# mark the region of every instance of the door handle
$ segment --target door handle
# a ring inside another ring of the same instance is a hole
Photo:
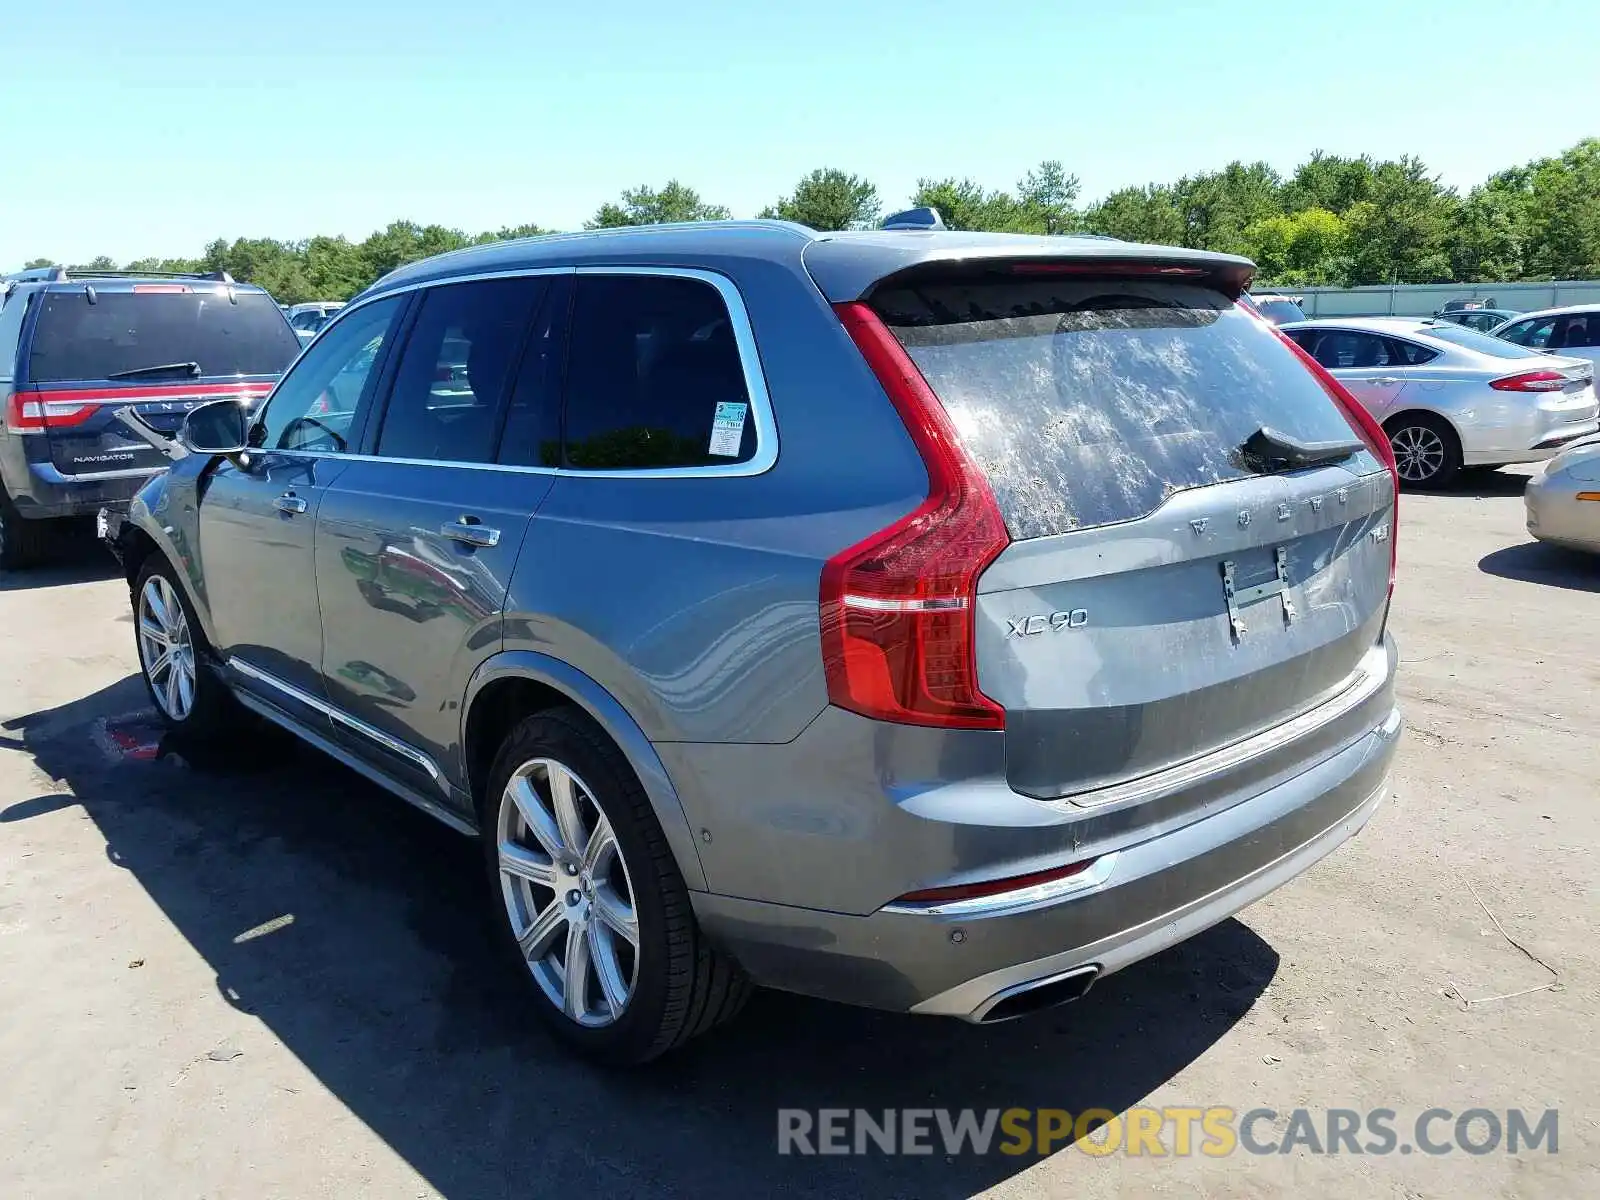
[[[476,517],[463,517],[459,521],[442,525],[439,532],[444,536],[459,543],[474,547],[489,548],[497,546],[501,534],[501,530],[484,526]]]
[[[1381,386],[1392,386],[1400,382],[1397,378],[1391,377],[1380,377],[1372,381]]]
[[[273,500],[273,505],[277,510],[286,514],[302,514],[306,511],[308,506],[306,500],[297,496],[292,492],[287,492]]]

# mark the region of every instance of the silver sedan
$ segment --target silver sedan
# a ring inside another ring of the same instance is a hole
[[[1600,442],[1586,441],[1565,451],[1549,462],[1543,475],[1530,480],[1525,492],[1526,522],[1529,533],[1538,540],[1574,549],[1600,553]]]
[[[1449,322],[1421,318],[1375,317],[1316,320],[1283,325],[1282,330],[1321,363],[1378,419],[1391,439],[1402,481],[1412,487],[1443,487],[1463,468],[1548,460],[1570,443],[1600,430],[1591,362],[1542,353]]]

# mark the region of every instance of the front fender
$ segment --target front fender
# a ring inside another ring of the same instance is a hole
[[[467,722],[477,696],[487,685],[510,677],[533,681],[563,694],[596,721],[622,751],[643,787],[689,889],[704,892],[707,886],[695,838],[672,781],[649,739],[626,709],[590,676],[557,659],[532,651],[512,650],[499,653],[480,664],[468,684],[461,712],[460,746],[467,746]]]
[[[153,478],[132,498],[119,538],[118,556],[125,564],[127,540],[133,529],[144,535],[173,566],[193,610],[198,617],[207,645],[217,644],[195,537],[197,529],[197,477],[193,471],[176,466]]]

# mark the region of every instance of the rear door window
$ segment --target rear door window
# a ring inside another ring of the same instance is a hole
[[[183,285],[159,284],[160,291],[97,290],[92,304],[84,287],[46,292],[34,331],[27,375],[32,382],[100,380],[136,377],[127,374],[166,364],[196,362],[202,377],[280,374],[299,351],[300,343],[272,298],[260,292],[236,292],[232,303],[226,291],[165,290]]]
[[[568,350],[565,393],[565,464],[588,470],[649,469],[725,466],[751,460],[756,448],[755,421],[730,314],[718,290],[703,280],[663,275],[580,275],[577,280]]]
[[[13,380],[19,349],[21,326],[32,299],[32,294],[15,294],[0,301],[3,305],[0,309],[0,382],[8,383]]]
[[[1349,369],[1367,369],[1391,365],[1391,352],[1387,340],[1374,334],[1352,331],[1333,330],[1326,333],[1317,345],[1315,356],[1319,363],[1330,370]]]
[[[1351,424],[1287,345],[1226,297],[1202,286],[1139,281],[982,280],[897,286],[877,292],[872,302],[941,399],[969,451],[986,473],[1012,536],[1021,540],[1143,517],[1180,491],[1249,476],[1240,447],[1262,425],[1306,441],[1350,440]],[[1364,453],[1348,461],[1353,470],[1377,470],[1377,461]]]

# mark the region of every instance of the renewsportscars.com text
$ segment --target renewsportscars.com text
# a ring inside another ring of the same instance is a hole
[[[777,1124],[777,1152],[782,1155],[1049,1155],[1070,1145],[1090,1155],[1225,1157],[1241,1151],[1256,1155],[1410,1155],[1559,1153],[1558,1111],[1430,1108],[1407,1118],[1388,1108],[1279,1111],[1214,1107],[1134,1107],[1120,1114],[1093,1108],[1074,1113],[1064,1109],[779,1109]]]

